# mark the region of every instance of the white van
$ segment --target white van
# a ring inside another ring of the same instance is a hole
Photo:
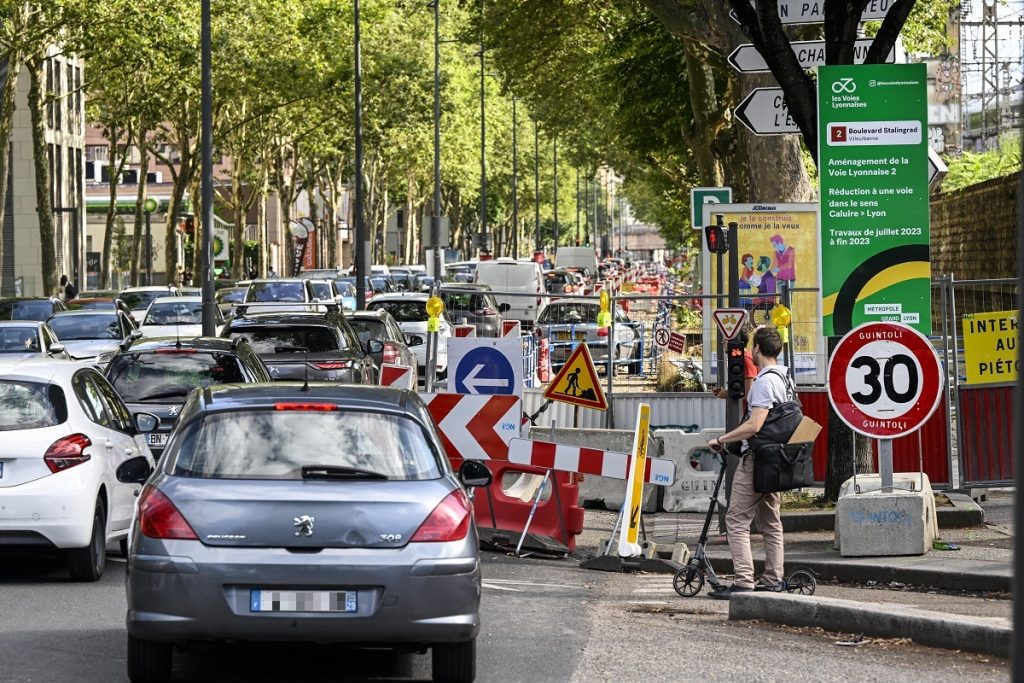
[[[578,247],[566,246],[558,248],[556,256],[556,266],[559,268],[586,268],[591,275],[596,275],[598,262],[596,251],[591,247]]]
[[[488,285],[496,292],[522,292],[536,295],[531,297],[521,296],[502,296],[496,293],[495,298],[503,309],[508,305],[503,317],[521,321],[524,328],[531,328],[543,303],[543,276],[540,264],[532,261],[516,260],[509,258],[500,258],[496,260],[479,261],[476,268],[476,282]]]

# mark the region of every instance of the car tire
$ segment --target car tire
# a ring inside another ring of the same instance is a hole
[[[129,552],[129,544],[127,536],[119,541],[119,549],[122,556],[127,559]]]
[[[98,499],[95,510],[90,541],[86,547],[66,550],[66,559],[71,578],[76,581],[93,582],[100,579],[104,571],[106,560],[106,516],[103,501]]]
[[[172,676],[173,656],[173,644],[144,640],[128,635],[127,640],[127,656],[126,661],[128,678],[134,683],[165,683],[171,680]]]
[[[467,642],[438,644],[434,645],[432,649],[432,680],[441,683],[471,683],[475,680],[476,666],[476,638]]]

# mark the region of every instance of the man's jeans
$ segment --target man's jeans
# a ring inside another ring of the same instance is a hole
[[[754,567],[750,544],[750,523],[756,518],[757,528],[762,532],[766,555],[764,576],[767,581],[776,585],[783,580],[783,528],[780,515],[781,495],[777,493],[765,494],[755,493],[753,486],[753,453],[748,453],[740,462],[733,479],[732,492],[726,519],[729,546],[733,561],[734,585],[749,588],[754,588]]]

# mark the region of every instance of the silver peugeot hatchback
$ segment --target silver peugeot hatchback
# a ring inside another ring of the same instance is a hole
[[[475,643],[479,628],[480,574],[477,537],[471,505],[463,486],[487,486],[491,476],[481,463],[468,460],[455,478],[427,410],[414,393],[378,387],[277,383],[211,387],[193,392],[186,403],[155,473],[142,459],[125,462],[117,473],[122,482],[145,482],[132,529],[127,580],[127,669],[132,682],[170,680],[174,649],[211,641],[254,641],[335,643],[416,651],[431,649],[434,680],[471,682],[475,676]]]

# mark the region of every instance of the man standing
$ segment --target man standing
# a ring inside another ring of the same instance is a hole
[[[745,441],[760,431],[772,406],[788,400],[789,388],[788,368],[777,364],[777,358],[782,350],[782,340],[774,328],[762,327],[754,333],[752,356],[759,371],[748,393],[748,412],[745,421],[733,430],[709,441],[708,446],[717,451],[727,443],[743,441],[741,460],[734,476],[726,523],[735,579],[731,586],[708,594],[715,599],[728,599],[732,593],[759,590],[778,590],[783,581],[783,530],[780,513],[781,497],[779,493],[763,494],[755,493],[753,485],[753,455]],[[765,571],[757,585],[754,580],[754,568],[750,544],[750,523],[754,519],[763,536],[765,551]]]
[[[64,300],[65,301],[69,301],[77,297],[78,293],[77,289],[74,286],[69,280],[66,274],[61,276],[60,283],[60,293]]]

